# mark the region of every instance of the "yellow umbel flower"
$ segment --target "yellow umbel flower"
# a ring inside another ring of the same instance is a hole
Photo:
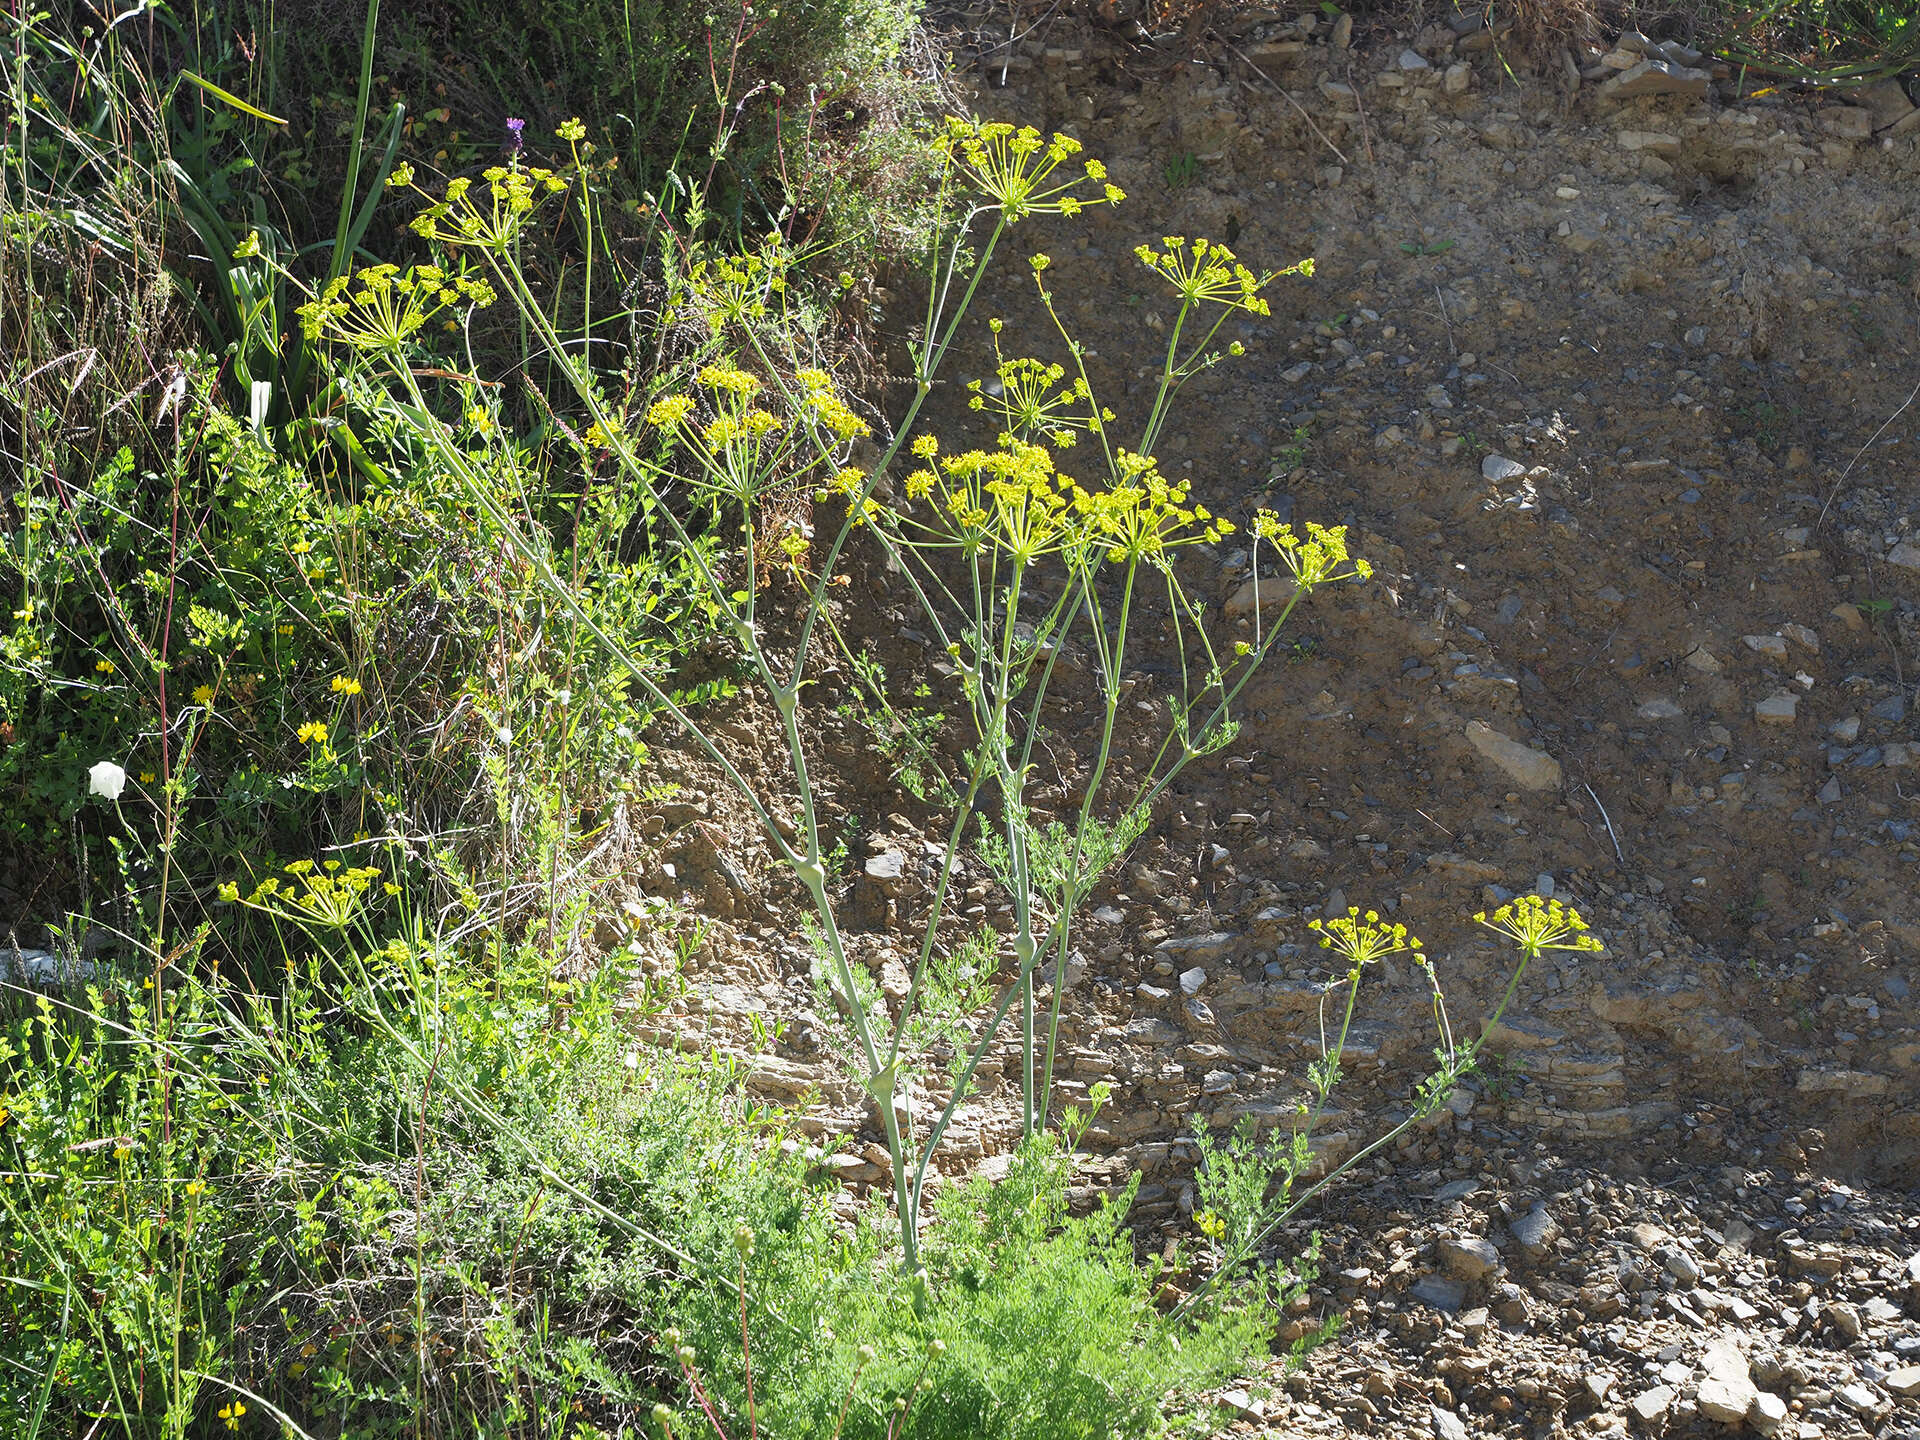
[[[283,867],[287,880],[272,876],[262,880],[251,894],[242,899],[237,885],[230,882],[219,887],[220,899],[241,904],[296,923],[342,930],[354,919],[371,884],[381,873],[375,866],[344,868],[339,860],[330,860],[319,866],[313,860],[297,860]]]
[[[1013,224],[1033,214],[1056,213],[1071,216],[1090,204],[1115,204],[1124,199],[1124,192],[1106,180],[1106,169],[1096,160],[1085,161],[1081,175],[1061,171],[1061,166],[1081,149],[1079,142],[1059,133],[1046,140],[1037,129],[1000,122],[981,122],[949,117],[945,131],[930,144],[934,154],[963,175]]]
[[[421,237],[450,247],[475,246],[504,250],[514,242],[542,196],[566,190],[568,182],[544,167],[521,168],[517,163],[511,167],[493,166],[482,173],[484,188],[477,197],[470,177],[457,177],[449,182],[440,201],[432,201],[409,225]],[[404,169],[405,183],[413,189],[411,167]]]
[[[1501,906],[1493,912],[1478,912],[1473,917],[1476,922],[1511,939],[1528,958],[1536,959],[1546,950],[1578,952],[1602,952],[1604,945],[1588,933],[1589,927],[1577,910],[1556,899],[1544,900],[1537,895],[1527,895]]]
[[[1304,261],[1280,271],[1254,275],[1225,245],[1202,238],[1189,242],[1183,237],[1162,237],[1162,251],[1144,244],[1135,248],[1136,257],[1151,270],[1165,278],[1186,303],[1210,302],[1266,317],[1271,307],[1258,293],[1275,280],[1291,274],[1312,274],[1312,260]]]
[[[1263,541],[1275,548],[1301,588],[1308,591],[1320,585],[1348,579],[1369,579],[1374,569],[1366,559],[1351,556],[1346,545],[1346,526],[1323,527],[1310,521],[1306,523],[1307,536],[1304,540],[1295,533],[1291,524],[1280,522],[1274,512],[1263,510],[1256,514],[1252,529],[1257,542]]]
[[[737,368],[709,365],[702,368],[695,377],[698,383],[718,393],[731,394],[745,399],[754,396],[761,389],[761,381],[751,373]]]
[[[362,351],[399,349],[431,319],[457,304],[483,309],[495,301],[495,293],[485,279],[471,278],[430,264],[405,268],[383,263],[335,278],[316,298],[296,310],[308,341],[334,341]]]
[[[647,422],[657,428],[670,429],[685,419],[694,409],[694,401],[686,395],[672,395],[653,402],[646,413]]]
[[[1168,550],[1204,541],[1213,544],[1237,528],[1197,502],[1189,503],[1190,485],[1188,481],[1168,481],[1158,470],[1154,458],[1119,449],[1115,459],[1123,482],[1101,493],[1076,493],[1075,506],[1084,518],[1091,543],[1104,547],[1109,559],[1126,564],[1144,560],[1155,565],[1165,565]]]
[[[1389,955],[1402,952],[1412,952],[1416,962],[1424,964],[1423,943],[1417,936],[1411,935],[1404,924],[1383,923],[1377,911],[1369,910],[1364,914],[1356,907],[1349,907],[1347,914],[1325,921],[1318,919],[1309,922],[1309,928],[1319,934],[1321,947],[1334,950],[1347,959],[1355,970]]]

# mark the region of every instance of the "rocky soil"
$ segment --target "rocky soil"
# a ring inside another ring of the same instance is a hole
[[[1199,381],[1163,461],[1215,507],[1348,524],[1376,583],[1314,598],[1287,659],[1251,690],[1240,742],[1183,785],[1101,897],[1068,977],[1069,1093],[1104,1078],[1116,1097],[1089,1135],[1084,1202],[1139,1171],[1143,1244],[1191,1234],[1193,1121],[1289,1123],[1328,984],[1304,923],[1350,902],[1386,909],[1428,938],[1458,1018],[1486,1013],[1507,963],[1469,912],[1529,890],[1579,905],[1607,951],[1534,968],[1495,1041],[1503,1063],[1307,1219],[1328,1250],[1290,1331],[1339,1314],[1345,1328],[1298,1371],[1233,1393],[1245,1429],[1279,1434],[1712,1433],[1920,1436],[1920,399],[1920,112],[1897,81],[1844,95],[1747,97],[1698,53],[1637,34],[1593,36],[1535,74],[1477,20],[1360,36],[1314,12],[1244,22],[1175,56],[1120,31],[1057,18],[1007,40],[1004,14],[961,17],[983,112],[1075,134],[1133,195],[1128,206],[1017,234],[1054,258],[1048,277],[1116,410],[1143,387],[1171,312],[1130,251],[1162,233],[1225,238],[1256,267],[1315,256],[1317,275],[1277,287],[1272,318],[1239,329],[1246,356]],[[884,1179],[885,1154],[817,1005],[787,886],[703,765],[681,760],[635,888],[684,897],[717,921],[671,1029],[737,1044],[761,1092],[798,1102],[853,1192]],[[886,994],[904,993],[906,944],[938,835],[851,720],[829,721],[833,812],[848,834],[858,948]],[[1370,991],[1323,1145],[1332,1154],[1391,1123],[1433,1042],[1425,982],[1389,965]],[[879,573],[851,603],[904,696],[941,666]],[[992,1064],[942,1158],[949,1170],[993,1164],[1017,1129],[1006,1086]],[[975,313],[1006,316],[1008,353],[1055,351],[1014,266]],[[1244,622],[1247,555],[1228,543],[1191,571],[1225,627]],[[1060,798],[1077,774],[1072,696],[1061,712]],[[972,915],[991,919],[994,897],[977,868],[964,878]],[[751,1018],[791,1022],[774,1048],[744,1044]],[[764,731],[745,710],[727,732],[749,757]],[[966,412],[948,396],[934,421],[957,435]]]

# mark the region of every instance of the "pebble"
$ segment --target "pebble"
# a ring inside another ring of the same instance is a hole
[[[1501,1258],[1497,1249],[1483,1237],[1442,1235],[1437,1242],[1439,1258],[1447,1270],[1458,1278],[1470,1282],[1501,1269]]]
[[[1537,1257],[1549,1251],[1562,1234],[1561,1227],[1543,1205],[1538,1205],[1512,1221],[1508,1226],[1516,1241],[1533,1256]]]
[[[1810,627],[1797,623],[1788,623],[1781,626],[1780,633],[1782,637],[1814,654],[1820,653],[1820,644],[1818,636]]]
[[[1746,1417],[1747,1423],[1760,1434],[1773,1435],[1787,1419],[1790,1410],[1785,1400],[1767,1391],[1757,1391]]]
[[[1629,1227],[1627,1234],[1629,1240],[1636,1248],[1649,1253],[1670,1241],[1671,1237],[1666,1231],[1655,1225],[1645,1222],[1638,1222]]]
[[[1562,783],[1563,774],[1560,762],[1548,755],[1507,737],[1481,721],[1470,721],[1466,727],[1466,738],[1482,756],[1524,788],[1531,790],[1556,790]]]
[[[1920,571],[1920,545],[1904,542],[1895,547],[1886,558],[1888,564],[1898,567]]]
[[[1244,1389],[1231,1389],[1220,1394],[1219,1401],[1222,1405],[1232,1410],[1237,1418],[1258,1423],[1266,1418],[1265,1407]]]
[[[1638,1418],[1644,1422],[1653,1422],[1667,1411],[1676,1397],[1676,1392],[1669,1386],[1657,1385],[1635,1397],[1630,1407]]]
[[[1867,1386],[1858,1382],[1841,1387],[1836,1393],[1836,1398],[1862,1415],[1871,1415],[1879,1409],[1881,1403],[1877,1394]]]
[[[1794,724],[1797,714],[1797,698],[1789,692],[1780,691],[1754,704],[1754,713],[1756,720],[1763,724],[1784,726]]]
[[[1668,1251],[1662,1259],[1665,1270],[1686,1286],[1691,1287],[1697,1284],[1703,1275],[1703,1269],[1696,1260],[1684,1250],[1675,1248]]]
[[[1457,1312],[1465,1298],[1465,1286],[1458,1281],[1438,1274],[1425,1274],[1409,1288],[1413,1297],[1434,1308],[1447,1313]]]
[[[1648,58],[1643,60],[1601,84],[1599,92],[1604,99],[1626,99],[1651,95],[1678,95],[1700,100],[1707,96],[1712,78],[1708,71]]]
[[[1785,661],[1788,654],[1788,644],[1784,637],[1776,635],[1748,635],[1743,637],[1743,643],[1750,649],[1769,658]]]
[[[1181,991],[1188,995],[1194,995],[1205,985],[1207,978],[1206,969],[1199,967],[1195,967],[1181,973],[1178,978]]]
[[[1849,1343],[1860,1339],[1864,1329],[1861,1313],[1853,1305],[1837,1301],[1827,1307],[1826,1314],[1836,1331]]]
[[[1186,959],[1196,961],[1221,959],[1240,937],[1230,932],[1216,931],[1196,936],[1169,939],[1160,943],[1156,949],[1161,958],[1171,960]]]
[[[1430,1405],[1430,1417],[1432,1430],[1436,1440],[1468,1440],[1469,1431],[1465,1423],[1453,1412],[1436,1405]]]
[[[1695,1397],[1702,1415],[1729,1424],[1738,1424],[1745,1420],[1759,1393],[1749,1374],[1749,1364],[1745,1355],[1732,1340],[1722,1337],[1708,1342],[1700,1363],[1705,1376]]]
[[[1483,478],[1491,482],[1498,483],[1527,473],[1527,467],[1496,453],[1490,453],[1483,458],[1481,469]]]

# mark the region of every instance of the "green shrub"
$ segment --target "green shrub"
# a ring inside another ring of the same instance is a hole
[[[683,1289],[672,1307],[676,1332],[693,1355],[688,1370],[729,1435],[747,1430],[746,1357],[750,1353],[759,1432],[779,1437],[949,1437],[953,1439],[1150,1436],[1193,1408],[1194,1392],[1241,1374],[1270,1341],[1275,1312],[1251,1295],[1193,1322],[1170,1322],[1155,1303],[1156,1271],[1139,1265],[1124,1220],[1137,1182],[1082,1219],[1066,1214],[1070,1155],[1049,1135],[1024,1145],[1004,1179],[959,1184],[942,1196],[927,1230],[924,1276],[902,1273],[893,1243],[869,1222],[837,1243],[828,1210],[816,1204],[795,1228],[746,1220],[750,1344],[742,1347],[740,1314],[730,1295],[708,1287]],[[676,1434],[700,1434],[707,1427],[694,1400],[686,1399],[674,1423]]]
[[[628,203],[650,197],[681,214],[689,189],[699,187],[729,236],[745,242],[772,226],[796,242],[830,245],[857,261],[917,241],[930,216],[914,191],[928,172],[901,134],[901,123],[929,97],[929,84],[911,74],[909,42],[920,12],[916,0],[800,0],[752,7],[692,0],[509,0],[503,7],[452,0],[442,12],[413,6],[399,31],[425,77],[441,84],[446,66],[430,57],[440,48],[499,87],[482,102],[500,124],[509,116],[528,119],[528,136],[546,136],[566,117],[582,116],[607,153],[621,157],[616,192]],[[493,49],[488,36],[511,41]]]
[[[0,1323],[11,1337],[0,1373],[0,1426],[60,1434],[75,1415],[108,1415],[127,1436],[212,1433],[230,1407],[342,1434],[573,1434],[640,1422],[660,1400],[688,1405],[664,1335],[683,1334],[698,1358],[695,1379],[726,1424],[743,1415],[750,1356],[760,1434],[827,1436],[844,1407],[846,1436],[888,1435],[897,1397],[915,1399],[900,1436],[1007,1437],[1149,1435],[1178,1396],[1244,1369],[1272,1329],[1271,1311],[1244,1298],[1192,1322],[1167,1320],[1122,1224],[1131,1191],[1082,1220],[1066,1215],[1067,1155],[1048,1137],[1029,1144],[1003,1182],[955,1187],[929,1227],[926,1275],[905,1275],[878,1212],[847,1229],[829,1203],[838,1186],[774,1113],[746,1102],[729,1065],[634,1046],[620,1018],[632,978],[613,969],[573,986],[530,950],[490,972],[466,970],[449,951],[395,940],[359,959],[349,938],[373,926],[406,929],[395,903],[364,885],[323,960],[289,962],[279,996],[162,976],[103,980],[75,1007],[41,996],[0,1040],[0,1272],[9,1275]],[[328,879],[299,866],[257,904],[291,920]]]

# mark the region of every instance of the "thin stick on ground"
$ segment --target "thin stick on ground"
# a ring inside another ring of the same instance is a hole
[[[1920,382],[1904,401],[1860,448],[1841,475],[1835,482],[1820,512],[1816,525],[1823,526],[1828,512],[1842,486],[1867,450],[1873,445],[1895,420],[1909,408],[1920,395]]]
[[[1312,117],[1298,101],[1237,47],[1230,44],[1226,47],[1253,71],[1257,77],[1294,107],[1317,137],[1336,155],[1343,164],[1352,164],[1350,160],[1319,127]]]
[[[1370,129],[1364,104],[1360,97],[1360,86],[1354,82],[1351,63],[1346,66],[1346,79],[1354,98],[1354,103],[1360,119],[1363,146],[1370,169],[1377,168],[1376,162],[1370,139]]]
[[[1433,288],[1446,332],[1450,356],[1459,353],[1444,299],[1444,295],[1437,283]]]
[[[1601,815],[1616,854],[1617,861],[1624,868],[1626,863],[1618,838],[1604,805],[1589,783],[1582,786],[1593,800]]]

